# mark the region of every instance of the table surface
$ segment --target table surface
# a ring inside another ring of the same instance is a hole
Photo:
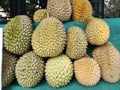
[[[118,83],[112,84],[108,83],[102,80],[95,86],[91,87],[82,86],[82,85],[78,83],[74,77],[73,78],[72,80],[67,86],[56,89],[49,86],[45,80],[44,78],[37,86],[36,86],[32,88],[24,88],[18,85],[19,84],[15,81],[10,85],[5,88],[1,89],[4,90],[120,90],[120,81],[116,82]],[[110,29],[110,36],[109,41],[112,42],[115,47],[120,51],[120,18],[111,18],[109,19],[104,19],[105,22],[109,25]],[[69,27],[74,26],[78,26],[82,28],[84,31],[86,27],[84,24],[76,22],[67,22],[65,23],[64,24],[64,25],[66,29],[66,31],[67,31]],[[90,48],[87,50],[87,53],[91,56],[92,56],[91,53],[94,47],[94,46],[89,45],[88,47]],[[34,28],[35,28],[37,24],[33,24]],[[4,25],[0,25],[0,27],[4,27]]]

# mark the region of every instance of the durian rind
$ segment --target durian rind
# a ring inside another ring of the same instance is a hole
[[[33,34],[32,39],[32,46],[34,50],[34,52],[38,55],[42,57],[53,57],[58,55],[61,54],[64,49],[66,42],[66,33],[63,25],[62,22],[59,21],[59,20],[52,17],[48,18],[47,18],[41,21],[40,25],[37,27]]]
[[[75,76],[78,82],[83,85],[86,86],[92,86],[96,85],[99,81],[101,76],[101,73],[99,65],[96,61],[91,58],[87,57],[82,57],[84,58],[79,59],[74,62],[74,68]]]
[[[87,18],[91,16],[92,14],[92,7],[89,1],[87,0],[72,0],[72,15],[73,21],[81,22],[85,22]]]
[[[87,38],[89,43],[93,45],[102,45],[106,43],[109,38],[110,33],[109,26],[108,27],[107,23],[105,23],[102,19],[94,18],[93,17],[89,19],[87,23],[88,23],[86,28],[86,32]]]
[[[21,85],[23,87],[33,87],[39,83],[42,79],[44,72],[44,67],[45,67],[43,59],[37,55],[32,51],[29,52],[25,54],[21,57],[20,58],[17,63],[16,65],[16,69],[15,72],[17,80],[20,86]]]
[[[32,25],[31,21],[27,16],[23,15],[19,15],[17,16],[16,16],[9,21],[11,22],[7,22],[9,23],[5,26],[4,31],[4,45],[7,50],[15,54],[21,55],[22,54],[28,51],[29,50],[31,45],[30,46],[31,41],[32,31]]]
[[[71,61],[68,57],[69,56],[63,55],[58,56],[53,58],[51,58],[47,61],[45,69],[45,73],[46,79],[49,85],[55,88],[59,88],[60,87],[65,86],[69,83],[70,83],[71,78],[72,80],[73,72],[73,65]]]
[[[50,18],[51,16],[56,18],[63,22],[68,21],[70,19],[72,11],[71,7],[70,2],[69,0],[48,0],[47,5],[47,13],[48,11]]]
[[[95,49],[93,52],[93,57],[99,64],[101,68],[102,76],[103,80],[107,81],[105,82],[113,83],[117,82],[120,78],[120,56],[118,50],[112,45],[113,44],[109,42],[107,43],[106,43],[103,45],[96,48]]]
[[[85,55],[86,54],[87,44],[88,46],[86,35],[84,31],[80,28],[76,26],[72,26],[74,27],[70,27],[67,33],[67,46],[66,53],[70,58],[74,59],[78,59]]]
[[[41,22],[41,20],[47,17],[47,10],[45,9],[40,9],[36,11],[35,12],[33,16],[34,23],[35,22]]]
[[[2,67],[2,87],[5,87],[11,83],[12,83],[12,82],[15,77],[15,67],[17,60],[17,56],[12,54],[6,50],[4,48],[3,52],[3,56]]]

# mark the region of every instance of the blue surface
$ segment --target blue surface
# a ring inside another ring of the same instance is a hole
[[[5,25],[4,24],[0,24],[0,28],[4,28]]]

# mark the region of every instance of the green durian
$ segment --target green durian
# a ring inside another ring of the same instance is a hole
[[[66,53],[70,58],[74,59],[78,59],[85,55],[86,53],[87,45],[88,45],[86,36],[84,31],[80,28],[76,26],[72,26],[74,27],[70,27],[67,33],[67,44]]]
[[[44,72],[44,67],[45,67],[43,59],[35,54],[33,51],[31,51],[25,54],[21,57],[20,58],[17,63],[16,65],[16,69],[15,72],[17,80],[20,86],[21,85],[23,87],[32,87],[38,84],[41,80],[43,76]]]
[[[34,52],[38,55],[42,57],[53,57],[58,55],[61,54],[64,49],[66,42],[66,33],[63,25],[62,22],[59,21],[59,20],[52,17],[44,19],[43,19],[39,25],[34,32],[32,36],[32,45]]]
[[[15,54],[16,54],[20,55],[28,51],[29,50],[31,45],[30,46],[31,41],[32,31],[32,25],[31,21],[27,16],[23,15],[20,15],[16,16],[9,21],[6,25],[4,29],[4,45],[7,50]]]
[[[69,0],[48,0],[47,3],[47,13],[48,11],[50,18],[51,16],[56,18],[63,22],[68,21],[70,19],[72,12],[72,10],[71,5]]]
[[[69,83],[72,78],[73,74],[73,65],[70,59],[65,55],[61,55],[53,58],[51,58],[47,61],[45,69],[45,73],[46,79],[49,85],[55,88],[59,88],[60,87],[65,86]]]
[[[95,49],[93,52],[93,56],[94,60],[96,60],[99,64],[101,68],[101,74],[104,81],[105,79],[105,81],[110,83],[114,83],[118,81],[119,81],[120,77],[120,58],[119,51],[114,47],[112,43],[108,42],[103,45],[96,48]]]
[[[15,67],[17,60],[17,56],[12,54],[6,50],[4,48],[3,52],[3,56],[2,67],[2,87],[5,87],[11,83],[12,83],[12,82],[15,77]]]

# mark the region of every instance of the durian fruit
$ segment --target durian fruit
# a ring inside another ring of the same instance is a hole
[[[106,41],[107,43],[107,41],[109,37],[110,32],[109,27],[107,24],[108,23],[105,23],[102,19],[91,17],[92,18],[88,19],[87,23],[86,32],[87,37],[90,44],[95,45],[103,45]]]
[[[53,57],[58,55],[61,54],[64,49],[66,42],[66,33],[63,25],[59,20],[52,17],[47,18],[43,19],[39,25],[34,32],[32,36],[32,46],[34,50],[34,52],[38,55],[42,57]]]
[[[120,56],[118,50],[112,45],[113,44],[109,42],[107,43],[106,43],[103,45],[96,48],[95,49],[93,52],[93,57],[99,64],[101,68],[101,71],[103,80],[107,81],[105,82],[113,83],[117,82],[120,78]]]
[[[11,22],[8,22],[4,29],[4,45],[7,50],[15,54],[21,55],[22,54],[26,52],[30,49],[31,38],[32,34],[32,25],[31,21],[27,16],[23,15],[19,15],[17,16],[16,16],[9,21]]]
[[[46,79],[49,85],[55,88],[57,88],[65,86],[69,83],[72,78],[73,74],[73,65],[70,59],[65,55],[61,55],[56,57],[51,58],[47,61],[45,69],[45,73]]]
[[[35,54],[33,51],[31,51],[25,54],[21,57],[20,58],[17,63],[16,65],[16,69],[15,72],[17,80],[20,86],[21,85],[23,87],[32,87],[38,84],[41,80],[43,76],[44,72],[44,67],[45,67],[43,59]]]
[[[11,83],[15,77],[15,67],[17,60],[17,59],[16,55],[11,54],[11,53],[4,49],[3,51],[3,55],[2,68],[2,87],[5,87]]]
[[[51,16],[56,18],[63,22],[68,21],[70,19],[72,11],[70,1],[68,0],[48,0],[47,3],[47,13],[48,11],[50,18]]]
[[[92,7],[89,1],[87,0],[72,0],[72,15],[73,21],[81,22],[85,22],[87,18],[91,16],[92,14]]]
[[[99,81],[101,76],[101,73],[99,65],[95,60],[92,59],[94,58],[86,57],[82,57],[82,58],[75,61],[74,64],[74,68],[75,76],[76,78],[79,83],[85,86],[92,86],[96,85]]]
[[[35,12],[33,16],[34,23],[35,22],[39,22],[43,19],[47,17],[47,10],[45,9],[40,9],[36,11]]]
[[[67,33],[67,46],[66,53],[70,58],[74,59],[78,59],[85,55],[86,53],[87,45],[88,45],[86,36],[84,31],[80,28],[76,26],[72,26],[74,27],[70,27]]]

